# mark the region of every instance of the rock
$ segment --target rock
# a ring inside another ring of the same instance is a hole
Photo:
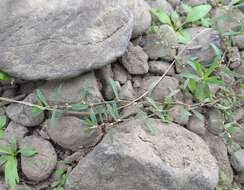
[[[175,122],[180,125],[186,125],[188,123],[190,115],[189,115],[190,113],[185,110],[184,106],[180,105],[175,105],[174,107],[169,110],[169,113],[173,120]]]
[[[212,49],[211,44],[214,44],[215,46],[220,47],[220,38],[218,32],[215,30],[210,28],[198,27],[194,27],[196,28],[191,28],[184,30],[194,39],[191,44],[187,45],[180,45],[179,48],[178,52],[178,57],[176,67],[177,72],[181,72],[186,70],[188,71],[189,70],[187,64],[186,66],[187,61],[191,58],[197,58],[198,61],[204,65],[207,66],[212,63],[212,62],[216,55],[213,48]]]
[[[191,116],[187,125],[186,124],[187,129],[188,129],[193,132],[199,135],[199,136],[203,136],[206,133],[207,129],[205,125],[205,118],[204,116],[203,120],[199,119],[198,117],[194,115],[195,116]]]
[[[234,169],[238,172],[244,172],[244,149],[240,149],[242,150],[238,150],[238,151],[233,153],[231,156],[231,163]]]
[[[102,68],[98,70],[97,69],[96,75],[100,80],[102,84],[102,92],[104,96],[107,100],[110,100],[114,98],[114,94],[111,84],[110,79],[113,79],[114,77],[113,70],[112,72],[111,64],[109,64]]]
[[[165,0],[146,0],[146,3],[147,1],[149,5],[153,8],[158,8],[165,12],[168,16],[169,15],[174,11],[173,8],[170,3]]]
[[[164,100],[164,98],[170,94],[171,90],[175,90],[179,87],[179,83],[177,79],[172,77],[167,76],[162,80],[161,80],[157,86],[156,86],[152,92],[152,98],[156,101],[160,101]],[[143,79],[140,84],[139,94],[141,94],[145,92],[146,90],[150,89],[151,85],[156,82],[160,79],[160,77],[154,76],[149,76],[151,77],[147,77],[143,78]]]
[[[134,38],[145,33],[150,26],[151,24],[151,15],[149,11],[150,10],[150,6],[143,0],[109,0],[113,3],[111,4],[114,4],[114,2],[118,2],[118,4],[125,8],[127,8],[134,16],[134,26],[132,36]]]
[[[244,112],[243,108],[238,108],[240,109],[235,110],[234,115],[234,120],[238,122],[240,121],[240,122],[244,121]]]
[[[3,178],[2,180],[1,178],[0,183],[0,189],[3,190],[8,190],[8,188]]]
[[[4,90],[1,96],[4,97],[13,98],[16,94],[16,89],[14,88],[11,88]]]
[[[232,38],[234,45],[236,45],[240,50],[244,50],[244,35],[235,35],[237,36],[233,36]]]
[[[243,149],[244,147],[244,123],[240,125],[238,126],[240,127],[235,127],[233,132],[232,133],[232,137],[233,141],[237,142]]]
[[[44,85],[40,87],[40,90],[42,90],[47,100],[51,103],[58,102],[59,104],[72,103],[77,103],[81,101],[81,100],[85,100],[91,102],[99,102],[103,99],[101,93],[100,93],[98,85],[94,72],[90,72],[75,78],[62,81],[49,81],[44,84]],[[58,95],[58,98],[54,97]]]
[[[25,127],[14,122],[10,122],[6,129],[5,130],[5,136],[8,140],[13,139],[15,139],[17,142],[17,144],[21,144],[20,143],[25,136],[28,132],[27,128],[25,128]]]
[[[237,151],[241,149],[241,146],[235,142],[231,142],[231,145],[229,142],[227,145],[228,154],[230,154],[230,155]]]
[[[242,173],[238,173],[237,178],[238,178],[238,182],[241,184],[244,184],[244,172],[240,172]]]
[[[118,64],[120,63],[115,63],[117,64],[113,64],[113,66],[114,80],[115,80],[121,83],[122,84],[123,84],[127,81],[128,77],[128,74],[126,70],[120,65]]]
[[[230,64],[231,69],[232,68],[236,68],[240,66],[241,64],[241,56],[239,51],[237,47],[230,47],[228,48],[228,52],[227,54],[228,60]]]
[[[148,62],[148,56],[143,50],[140,46],[134,46],[131,42],[128,47],[128,49],[124,55],[123,55],[122,59],[122,63],[127,70],[130,74],[145,74],[147,73],[149,69]]]
[[[182,0],[168,0],[169,3],[175,8],[180,5],[181,1]]]
[[[69,149],[73,151],[77,151],[80,149],[94,146],[100,139],[102,135],[101,129],[99,128],[90,131],[86,131],[87,127],[83,125],[81,120],[75,117],[71,116],[67,116],[65,117],[58,117],[56,120],[56,127],[54,127],[50,126],[50,121],[48,120],[45,124],[45,128],[49,136],[54,142],[58,144],[62,147],[66,149]]]
[[[65,190],[89,190],[93,189],[108,190],[112,190],[116,189],[121,190],[142,190],[140,189],[153,190],[171,189],[178,190],[200,190],[213,189],[217,186],[218,180],[218,167],[214,158],[210,153],[208,148],[204,141],[199,137],[180,126],[173,124],[163,124],[158,120],[151,119],[151,123],[156,132],[154,136],[150,135],[146,130],[143,121],[136,120],[132,120],[119,125],[115,130],[114,137],[114,141],[111,145],[107,134],[99,145],[83,159],[79,163],[70,174],[65,185]]]
[[[241,26],[240,25],[242,19],[243,21],[244,17],[244,16],[242,12],[237,9],[235,9],[235,11],[225,9],[225,8],[220,6],[214,9],[213,9],[211,17],[212,17],[212,19],[213,27],[214,27],[219,30],[223,33],[233,31],[240,31],[238,30]],[[228,0],[227,2],[229,3]],[[239,20],[240,22],[237,21]]]
[[[32,112],[30,106],[22,105],[23,104],[11,103],[6,109],[6,113],[9,118],[16,123],[17,123],[26,127],[34,127],[39,125],[43,122],[44,118],[44,114],[42,111],[41,113],[37,115]],[[38,104],[35,94],[32,93],[25,98],[24,101],[27,102],[34,104]]]
[[[121,100],[132,100],[136,97],[136,93],[134,89],[133,88],[131,81],[127,81],[122,87],[120,90],[120,92],[119,96]]]
[[[207,113],[208,130],[215,135],[218,135],[223,132],[224,128],[224,119],[222,114],[219,110],[213,109],[211,111],[210,109]]]
[[[173,29],[169,26],[168,25],[164,25],[160,27],[158,32],[156,33],[158,34],[147,34],[145,37],[144,48],[143,46],[144,51],[148,54],[149,58],[155,60],[161,58],[164,60],[169,61],[173,60],[175,58],[176,54],[176,49],[177,41],[176,34]]]
[[[223,141],[220,137],[212,135],[212,134],[208,132],[204,137],[205,142],[207,143],[210,149],[211,154],[214,156],[217,161],[219,168],[220,175],[224,175],[226,179],[223,182],[220,177],[219,185],[220,184],[226,186],[231,187],[231,186],[233,179],[233,171],[231,167],[227,152],[227,148]]]
[[[33,156],[29,157],[25,157],[21,154],[21,167],[24,174],[27,178],[34,181],[39,182],[48,178],[52,173],[56,166],[57,160],[57,156],[55,150],[50,142],[39,137],[33,136],[28,136],[23,139],[20,146],[22,150],[22,148],[34,148],[37,152],[37,154]]]
[[[163,75],[167,70],[170,65],[168,62],[162,61],[150,61],[149,64],[149,72],[154,73],[152,74],[156,74]],[[171,68],[167,74],[167,75],[171,75],[171,76],[175,75],[175,73],[174,68]]]
[[[1,2],[0,11],[2,14],[0,16],[0,39],[1,45],[0,52],[0,69],[5,71],[14,77],[28,80],[45,79],[50,80],[77,76],[87,71],[99,68],[113,61],[117,58],[123,55],[130,39],[134,23],[132,14],[121,7],[121,2],[108,0],[100,1],[96,0],[86,1],[73,0],[72,2],[63,0],[53,0],[50,2],[46,0],[33,3],[31,0],[17,1],[6,0]],[[141,23],[150,22],[150,15],[146,17],[148,21],[143,20],[144,17],[137,21],[134,31],[135,34],[139,33],[139,28],[146,26],[140,26]],[[138,17],[148,13],[139,9],[143,6],[139,6],[145,2],[137,0],[140,4],[128,4],[131,5],[137,5],[133,11],[138,11]]]

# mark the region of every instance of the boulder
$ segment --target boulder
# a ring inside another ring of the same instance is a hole
[[[151,123],[156,132],[154,136],[148,133],[143,121],[136,120],[132,120],[119,125],[115,130],[113,143],[110,142],[108,135],[106,135],[102,142],[96,146],[94,150],[88,154],[85,158],[81,159],[79,163],[69,175],[65,185],[65,190],[115,190],[142,190],[140,189],[153,190],[171,189],[178,190],[202,190],[213,189],[217,186],[218,180],[218,167],[214,158],[210,153],[208,148],[204,141],[199,137],[180,126],[173,124],[163,124],[158,120],[151,119]]]
[[[15,103],[11,103],[6,109],[6,113],[9,118],[16,123],[17,123],[26,127],[34,127],[39,125],[43,122],[44,118],[44,113],[42,112],[37,115],[33,113],[30,106]],[[29,95],[24,99],[24,102],[35,104],[38,104],[38,101],[35,95],[33,93]]]
[[[130,5],[137,5],[133,11],[129,11],[122,7],[123,4],[119,1],[105,0],[93,0],[87,1],[73,0],[69,1],[65,0],[43,0],[39,1],[25,0],[18,1],[6,0],[0,2],[0,69],[17,78],[29,80],[44,79],[51,80],[77,76],[87,71],[99,68],[113,61],[124,54],[131,36],[134,24],[133,16],[131,12],[138,15],[136,26],[134,30],[135,35],[143,30],[139,27],[146,27],[139,25],[143,22],[147,22],[143,18],[144,14],[149,14],[145,17],[148,19],[147,24],[149,27],[151,21],[151,17],[147,10],[139,10],[144,7],[144,0],[132,1],[136,3],[126,3],[126,9]],[[140,5],[135,2],[140,2]]]
[[[23,139],[20,146],[21,149],[26,148],[32,148],[36,150],[37,152],[38,153],[33,156],[29,157],[25,157],[21,154],[21,165],[22,171],[27,178],[34,181],[39,182],[44,180],[48,178],[52,173],[56,166],[57,160],[57,156],[54,148],[50,142],[39,137],[33,136],[28,136]]]
[[[101,139],[102,135],[101,129],[99,128],[92,130],[86,131],[87,127],[83,125],[81,120],[75,117],[71,116],[66,116],[64,117],[60,117],[56,119],[56,126],[54,127],[50,126],[50,124],[49,119],[44,125],[48,135],[54,142],[58,144],[62,147],[73,151],[78,151],[79,149],[91,147],[93,146]]]

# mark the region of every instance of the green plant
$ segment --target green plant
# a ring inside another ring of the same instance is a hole
[[[7,122],[7,117],[5,116],[0,116],[0,139],[3,139],[4,137],[4,127],[6,126]]]
[[[16,185],[19,181],[18,166],[17,158],[20,154],[21,155],[25,157],[30,157],[38,153],[37,152],[37,151],[31,148],[27,148],[19,149],[17,147],[16,140],[12,139],[10,143],[9,141],[9,146],[0,146],[0,165],[4,167],[4,171],[5,179],[6,184],[10,186],[13,190],[16,186]]]
[[[56,181],[55,184],[53,186],[53,190],[64,190],[64,185],[66,181],[67,177],[67,171],[64,169],[56,169],[55,173],[54,173],[57,179],[57,183]]]
[[[0,70],[0,81],[3,80],[3,81],[6,80],[10,80],[11,79],[10,75],[9,75],[5,72]]]
[[[198,21],[201,21],[201,25],[207,27],[211,26],[211,22],[210,18],[205,18],[208,13],[211,9],[211,5],[200,5],[193,7],[191,7],[185,4],[181,4],[183,9],[186,14],[186,16],[181,19],[182,17],[175,11],[172,12],[171,15],[168,15],[161,10],[156,8],[151,10],[152,15],[156,17],[159,22],[163,24],[167,24],[171,26],[176,32],[177,37],[179,42],[185,44],[187,44],[191,42],[191,37],[184,29],[185,25],[194,23]],[[152,32],[157,30],[154,25],[151,29]]]

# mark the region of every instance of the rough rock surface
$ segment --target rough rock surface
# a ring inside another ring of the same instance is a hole
[[[15,139],[19,145],[21,141],[28,132],[28,129],[25,127],[14,122],[10,122],[6,129],[5,130],[5,137],[9,140],[11,139]]]
[[[170,65],[168,62],[162,61],[151,61],[147,64],[149,64],[149,72],[154,73],[152,74],[157,74],[161,75],[165,73]],[[171,68],[167,74],[167,75],[171,75],[171,76],[175,74],[174,68]]]
[[[12,104],[11,104],[7,107],[6,112],[7,116],[13,121],[21,125],[28,127],[32,127],[37,126],[42,123],[42,122],[44,119],[44,114],[42,111],[40,114],[36,115],[32,113],[31,108],[31,107],[24,105],[14,103]],[[30,94],[23,100],[30,103],[37,104],[38,102],[35,95],[34,94]]]
[[[64,0],[47,0],[37,1],[27,0],[17,1],[8,0],[1,1],[0,12],[0,69],[5,71],[12,76],[27,80],[40,79],[56,79],[76,76],[87,71],[101,67],[111,62],[122,55],[125,51],[131,36],[134,23],[133,15],[128,11],[121,7],[121,2],[108,0],[94,0],[86,1],[74,0],[70,1]],[[148,26],[150,25],[151,19],[148,9],[146,14],[149,14]],[[141,22],[135,23],[140,27]],[[135,34],[141,31],[134,31]]]
[[[102,135],[101,129],[100,128],[92,130],[93,131],[86,132],[86,126],[83,125],[80,119],[71,116],[67,116],[65,117],[60,117],[56,119],[56,127],[51,127],[49,124],[49,119],[45,124],[45,128],[50,138],[55,142],[64,148],[76,151],[83,148],[88,147],[94,146],[100,139]]]
[[[234,130],[232,134],[232,139],[236,142],[243,148],[244,148],[244,124],[242,124],[238,127],[234,128]]]
[[[194,115],[195,116],[191,116],[188,123],[186,127],[191,131],[201,136],[203,136],[206,132],[207,130],[205,124],[205,116],[202,121],[201,119],[200,119]]]
[[[94,102],[98,102],[102,100],[102,96],[99,90],[96,78],[93,71],[85,74],[78,77],[62,81],[49,81],[47,82],[42,86],[40,88],[43,92],[45,96],[50,103],[55,102],[57,102],[61,104],[64,103],[77,103],[81,101],[81,99]],[[87,95],[86,99],[83,97]]]
[[[157,120],[152,120],[152,125],[156,132],[155,136],[150,135],[146,130],[143,122],[137,120],[133,120],[120,125],[116,128],[113,145],[110,143],[106,135],[104,139],[95,149],[79,162],[78,166],[73,170],[69,176],[65,186],[65,190],[112,190],[116,189],[121,190],[139,190],[143,189],[152,190],[172,189],[177,190],[206,190],[214,189],[218,182],[218,167],[214,158],[210,153],[208,147],[200,137],[175,124],[166,125]]]
[[[231,156],[231,163],[234,169],[238,172],[244,172],[244,149],[240,149],[242,150],[238,150],[238,151],[233,153]]]
[[[33,136],[28,136],[23,139],[20,146],[22,148],[34,148],[37,152],[37,154],[31,157],[27,157],[21,156],[21,167],[23,172],[28,179],[38,182],[47,179],[51,174],[55,168],[56,167],[57,157],[56,153],[54,148],[50,142],[39,137]]]
[[[224,127],[224,119],[222,113],[218,110],[214,109],[207,111],[208,126],[208,130],[215,135],[219,135],[222,131],[223,133]]]
[[[128,49],[124,55],[123,55],[122,59],[122,63],[127,70],[130,74],[145,74],[147,73],[149,69],[148,62],[148,56],[143,50],[140,46],[134,46],[131,42],[128,47]]]

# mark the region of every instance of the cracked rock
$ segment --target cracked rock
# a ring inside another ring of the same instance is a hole
[[[211,155],[207,146],[203,140],[198,136],[180,126],[173,124],[163,124],[158,120],[151,120],[152,126],[155,130],[155,136],[148,133],[143,121],[136,120],[132,120],[119,125],[115,130],[113,143],[110,142],[107,134],[100,144],[96,146],[94,150],[88,154],[85,158],[81,159],[79,163],[70,174],[66,182],[65,189],[68,190],[115,190],[142,190],[140,189],[153,190],[171,189],[178,190],[200,190],[213,189],[217,186],[218,180],[218,167],[215,158]]]

